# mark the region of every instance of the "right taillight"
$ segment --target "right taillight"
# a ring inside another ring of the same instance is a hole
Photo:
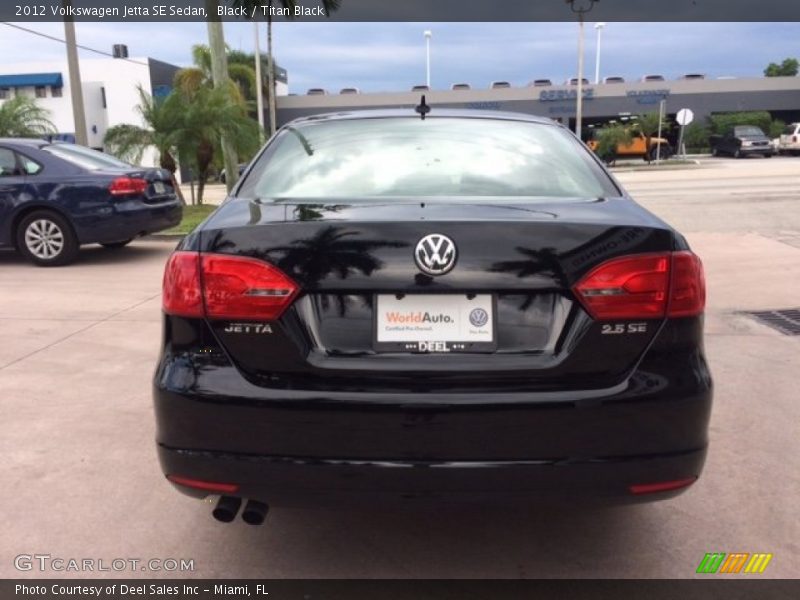
[[[278,319],[293,301],[299,291],[299,286],[275,266],[254,258],[190,252],[176,252],[169,259],[165,272],[163,292],[163,308],[165,313],[178,316],[199,317],[205,316],[212,319],[262,320],[269,321]]]
[[[114,196],[144,194],[149,186],[148,182],[143,178],[123,176],[113,180],[109,186],[109,192]]]
[[[589,314],[597,320],[624,319],[647,319],[698,315],[703,312],[705,304],[705,286],[702,265],[698,257],[690,252],[674,252],[634,255],[610,260],[596,267],[574,286],[573,290]]]
[[[668,316],[672,317],[693,316],[703,313],[705,307],[706,295],[705,280],[702,262],[699,257],[691,252],[674,252],[672,256],[672,278],[669,304],[668,309]]]

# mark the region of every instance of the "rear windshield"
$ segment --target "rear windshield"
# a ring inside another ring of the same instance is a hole
[[[554,125],[494,119],[460,118],[373,118],[309,123],[285,128],[256,163],[238,192],[239,196],[266,199],[303,199],[336,198],[361,199],[394,197],[503,198],[596,198],[620,195],[618,190],[590,154],[570,133]]]
[[[763,132],[760,128],[752,126],[742,126],[735,128],[735,135],[742,136],[764,136]]]
[[[786,135],[793,135],[798,127],[799,127],[798,124],[790,124],[784,129],[783,134]]]
[[[85,169],[91,170],[112,169],[130,169],[131,165],[120,160],[112,156],[92,149],[77,145],[69,144],[52,144],[41,149]]]

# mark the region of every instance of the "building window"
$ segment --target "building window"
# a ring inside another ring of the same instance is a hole
[[[46,91],[46,86],[35,86],[35,97],[38,98],[44,98],[47,96]]]
[[[52,86],[51,89],[51,93],[52,97],[57,98],[58,98],[62,97],[63,93],[63,88],[61,87]]]
[[[12,91],[8,88],[0,88],[0,100],[4,100],[9,98],[10,96],[10,91]]]
[[[104,109],[107,108],[106,92],[105,87],[101,87],[102,106]]]

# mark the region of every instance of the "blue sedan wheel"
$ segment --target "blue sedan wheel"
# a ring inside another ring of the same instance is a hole
[[[34,211],[20,222],[17,231],[17,247],[30,261],[41,266],[56,266],[68,264],[76,258],[78,250],[78,244],[74,233],[68,222],[59,215],[52,211]]]

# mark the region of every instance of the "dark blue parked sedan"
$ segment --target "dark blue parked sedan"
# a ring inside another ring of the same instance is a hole
[[[120,248],[139,236],[167,229],[179,223],[182,216],[182,204],[175,192],[170,172],[162,169],[147,169],[130,165],[111,156],[82,146],[31,139],[0,139],[0,246],[13,246],[38,266],[64,265],[76,259],[81,244],[98,243],[108,248]]]

